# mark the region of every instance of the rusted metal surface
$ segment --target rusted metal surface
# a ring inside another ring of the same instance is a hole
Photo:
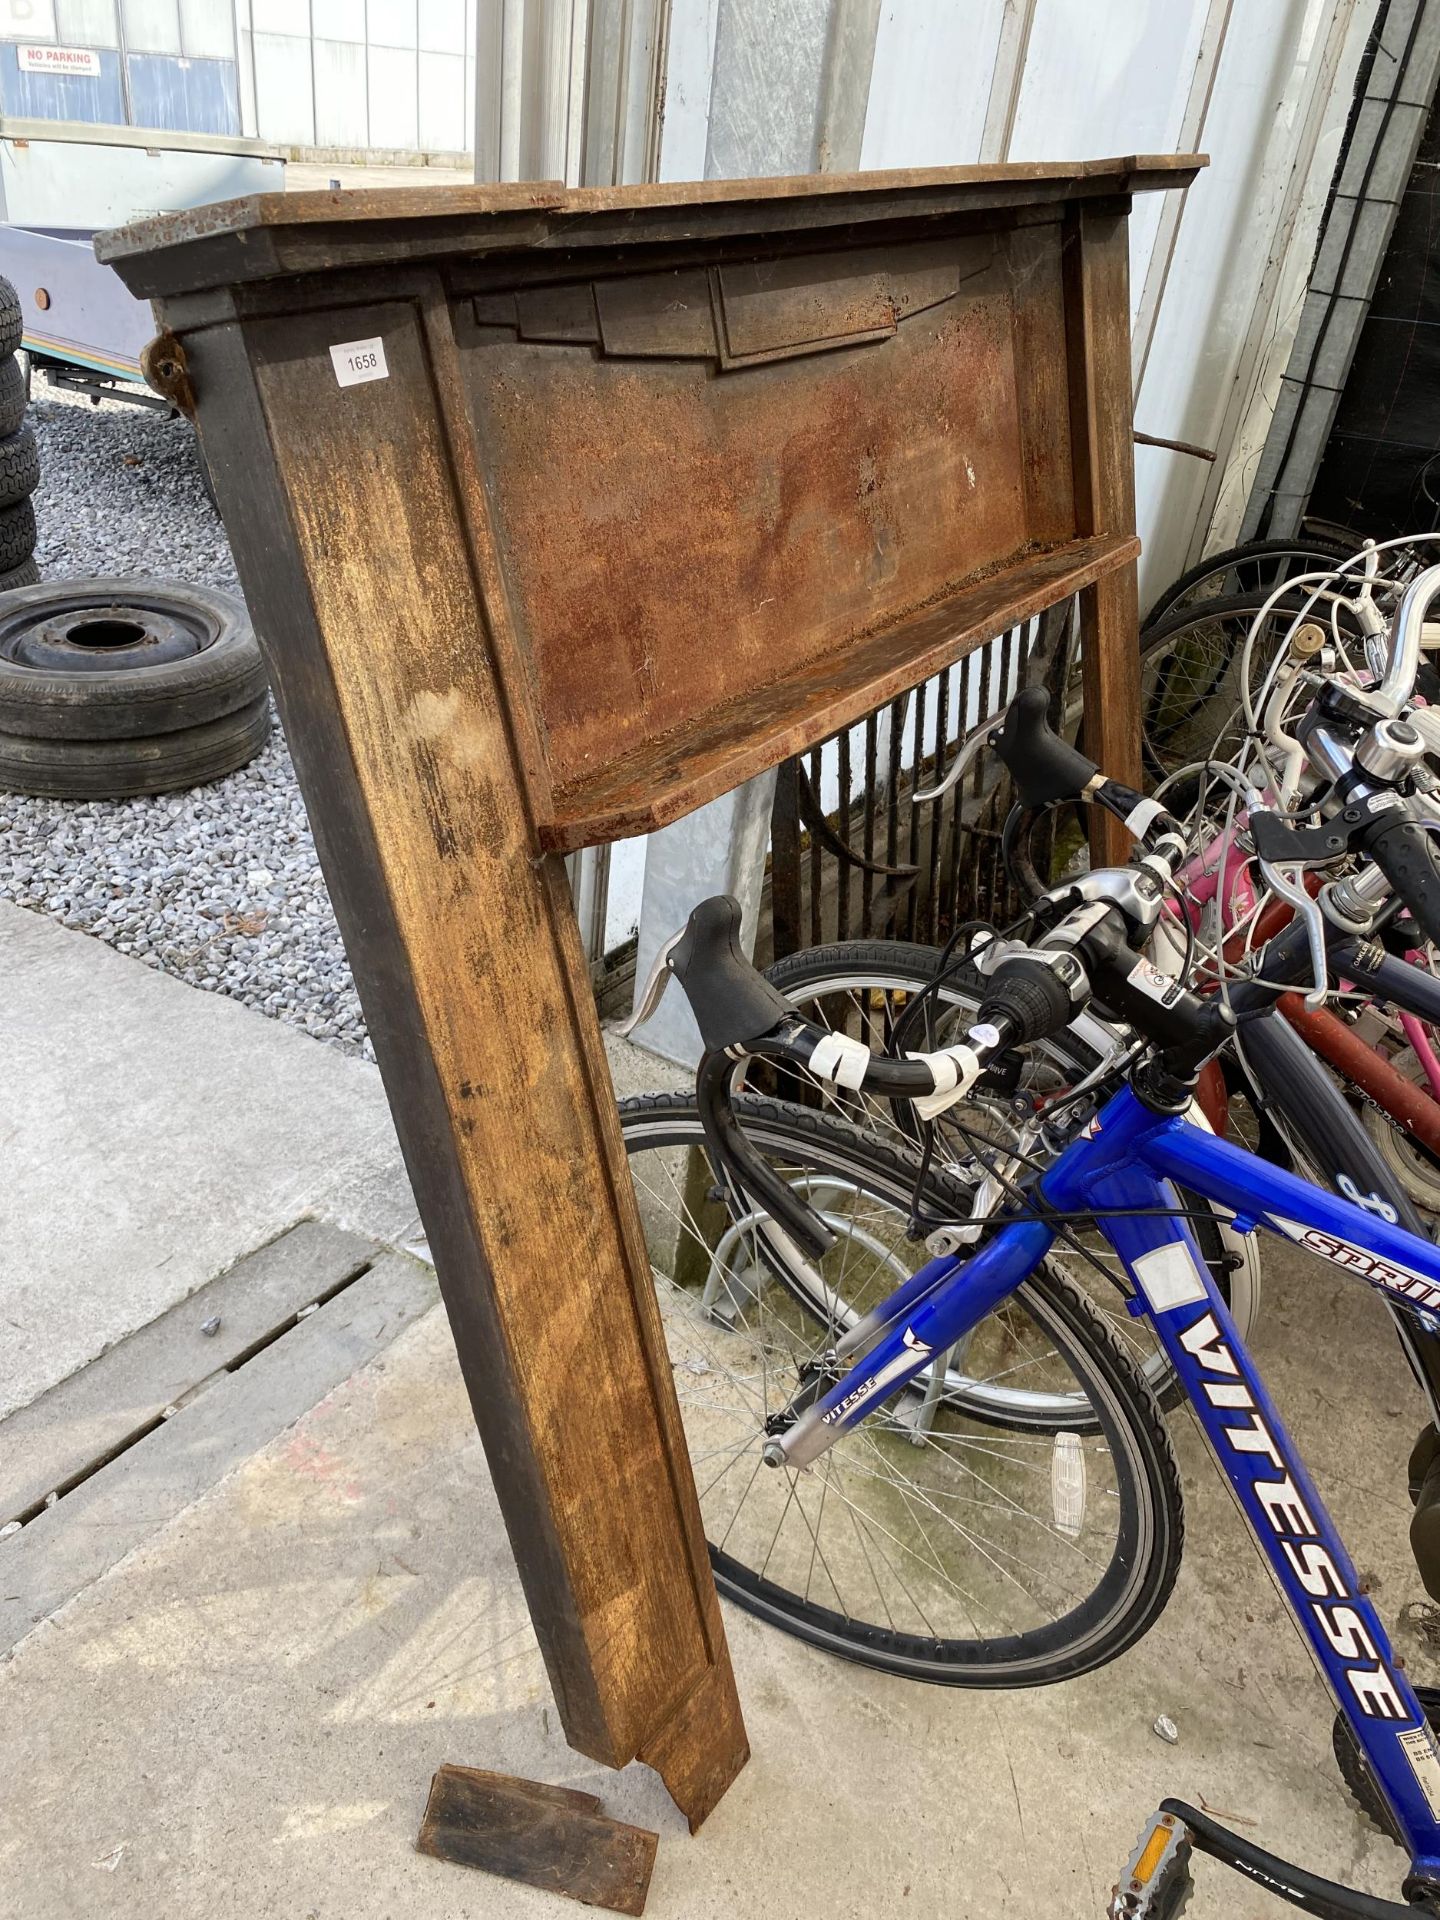
[[[658,737],[644,751],[610,757],[595,773],[574,779],[552,795],[552,812],[539,829],[545,846],[561,850],[651,830],[676,818],[795,752],[807,750],[933,672],[1096,579],[1133,564],[1140,547],[1137,539],[1070,542],[968,586],[946,601],[806,664],[782,681],[764,681],[732,691],[723,702],[698,712],[690,726]]]
[[[1127,395],[1109,392],[1129,332],[1123,276],[1103,264],[1100,236],[1121,229],[1133,190],[1186,183],[1200,163],[1193,155],[638,189],[459,188],[410,193],[266,197],[109,235],[99,250],[147,291],[227,285],[233,310],[260,317],[288,271],[355,280],[413,299],[419,271],[440,273],[501,567],[496,582],[517,699],[535,709],[532,796],[542,846],[561,853],[657,828],[835,731],[1052,602],[1092,588],[1096,625],[1118,630],[1111,656],[1133,646],[1129,616],[1134,557]],[[1136,676],[1111,664],[1091,741],[1119,777],[1138,775],[1116,698]]]
[[[434,1775],[416,1846],[420,1852],[629,1916],[643,1915],[658,1842],[657,1834],[605,1816],[597,1795],[456,1765],[443,1765]]]
[[[1131,191],[1187,183],[1198,161],[1167,159],[571,193],[542,186],[262,199],[155,222],[102,241],[101,252],[180,343],[218,499],[268,663],[431,1245],[462,1367],[567,1739],[599,1761],[654,1765],[694,1826],[706,1817],[749,1755],[664,1336],[564,872],[554,853],[658,824],[845,727],[1015,624],[1080,591],[1089,610],[1092,748],[1120,778],[1138,779],[1138,718],[1123,707],[1136,670],[1125,228]],[[863,828],[864,887],[963,857],[889,818]]]
[[[1150,435],[1136,430],[1132,436],[1135,444],[1178,452],[1213,464],[1217,456],[1215,451],[1189,442]]]
[[[785,699],[785,681],[989,573],[1074,537],[1064,412],[1036,447],[1022,447],[1011,320],[1018,301],[1043,310],[1033,327],[1049,357],[1064,356],[1058,253],[1018,287],[1008,250],[988,235],[891,249],[887,257],[823,254],[785,263],[655,275],[623,283],[623,302],[603,283],[546,290],[567,315],[587,292],[597,315],[589,337],[541,345],[492,320],[500,300],[484,301],[485,322],[457,322],[475,428],[486,467],[508,477],[496,493],[511,590],[532,639],[555,786],[570,789],[763,687]],[[1050,463],[1065,478],[1047,525],[1027,517],[1021,463]]]
[[[195,397],[183,346],[174,334],[167,331],[160,334],[145,345],[140,356],[141,370],[148,384],[188,417],[194,418]]]

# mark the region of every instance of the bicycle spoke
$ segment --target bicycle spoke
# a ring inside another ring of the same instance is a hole
[[[903,1176],[893,1193],[874,1186],[860,1164],[826,1159],[822,1119],[815,1152],[765,1152],[775,1171],[829,1223],[835,1242],[826,1255],[792,1264],[734,1194],[713,1186],[684,1143],[631,1155],[704,1525],[727,1593],[762,1598],[768,1618],[808,1620],[832,1640],[851,1636],[857,1648],[914,1645],[921,1663],[996,1639],[1019,1648],[1042,1645],[1097,1590],[1112,1568],[1121,1522],[1114,1456],[1056,1325],[1036,1314],[1030,1288],[985,1317],[950,1358],[938,1400],[926,1398],[924,1377],[896,1391],[868,1419],[838,1435],[812,1469],[765,1465],[764,1452],[774,1421],[842,1329],[878,1304],[929,1256],[909,1235],[910,1196]],[[1083,1446],[1090,1492],[1075,1531],[1057,1525],[1052,1486],[1056,1433],[1090,1421]],[[842,1014],[857,1026],[878,1016],[851,997]],[[686,1259],[681,1280],[670,1274],[671,1255]]]

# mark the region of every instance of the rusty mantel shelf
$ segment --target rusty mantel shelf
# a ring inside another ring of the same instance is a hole
[[[546,185],[259,196],[145,222],[104,238],[99,251],[182,328],[197,390],[211,328],[234,319],[258,339],[295,288],[333,303],[327,344],[381,339],[397,359],[425,284],[442,277],[445,340],[416,341],[416,376],[434,384],[452,354],[474,464],[498,570],[483,592],[515,707],[528,711],[527,783],[540,845],[559,852],[660,826],[817,740],[1047,604],[1090,586],[1132,557],[1132,529],[1088,522],[1087,316],[1072,237],[1080,220],[1122,216],[1133,190],[1184,185],[1200,163],[1192,156],[1134,156],[1112,161],[581,191]],[[336,386],[332,400],[362,443],[377,427],[375,383]]]
[[[683,729],[678,738],[653,742],[631,758],[608,761],[601,777],[577,780],[573,788],[555,790],[553,816],[538,823],[542,845],[561,852],[655,830],[819,739],[825,738],[949,664],[985,639],[1073,595],[1139,555],[1135,537],[1111,536],[1069,542],[1041,555],[1031,555],[913,615],[813,663],[781,688],[764,684],[719,711],[709,725]]]
[[[286,273],[331,269],[343,260],[475,257],[504,248],[554,249],[582,245],[645,244],[660,236],[708,241],[732,234],[813,234],[860,219],[934,219],[949,213],[1018,208],[1188,186],[1208,160],[1201,154],[1142,154],[1076,162],[1045,162],[578,189],[556,182],[262,194],[146,218],[97,237],[96,255],[117,269],[134,294],[154,298],[208,286],[232,286]]]

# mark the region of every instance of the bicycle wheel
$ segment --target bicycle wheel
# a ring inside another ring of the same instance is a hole
[[[1142,631],[1140,642],[1142,745],[1147,772],[1154,781],[1217,754],[1229,758],[1241,744],[1243,733],[1240,670],[1246,633],[1263,605],[1263,596],[1239,596],[1202,602]],[[1252,694],[1257,694],[1294,615],[1284,604],[1269,615],[1250,654],[1249,679]],[[1173,797],[1167,803],[1173,808],[1187,802]]]
[[[1360,543],[1303,535],[1245,542],[1209,556],[1177,577],[1157,598],[1146,613],[1143,625],[1148,628],[1170,617],[1179,607],[1193,608],[1201,601],[1244,594],[1253,596],[1257,605],[1283,581],[1351,558]]]
[[[1100,1667],[1138,1639],[1158,1617],[1177,1575],[1184,1534],[1179,1475],[1156,1401],[1106,1325],[1060,1271],[1045,1266],[967,1338],[961,1363],[968,1373],[1072,1397],[1091,1411],[1091,1434],[1010,1432],[976,1420],[941,1391],[905,1388],[804,1471],[762,1463],[767,1421],[791,1400],[806,1362],[833,1344],[838,1322],[818,1305],[828,1289],[859,1311],[881,1299],[927,1256],[906,1234],[916,1163],[904,1153],[829,1116],[756,1096],[739,1095],[735,1112],[751,1144],[822,1213],[837,1239],[820,1266],[823,1289],[787,1268],[742,1200],[720,1201],[692,1096],[653,1094],[621,1103],[621,1122],[667,1336],[715,1576],[721,1591],[751,1612],[821,1648],[894,1674],[944,1684],[1012,1687],[1053,1682]],[[964,1209],[964,1192],[937,1174],[926,1196],[936,1210]]]
[[[896,1023],[917,992],[934,978],[942,957],[938,949],[902,942],[837,943],[785,958],[766,975],[814,1024],[845,1033],[878,1051],[893,1050]],[[958,1128],[976,1129],[997,1147],[1014,1142],[1018,1120],[1083,1079],[1114,1041],[1099,1021],[1087,1018],[1082,1025],[1025,1050],[1002,1086],[982,1082],[962,1106],[936,1122],[936,1151],[941,1165],[971,1193],[986,1171],[974,1140]],[[1102,1313],[1165,1407],[1178,1404],[1181,1394],[1172,1368],[1145,1324],[1128,1313],[1129,1282],[1110,1248],[1097,1232],[1079,1231],[1089,1261],[1072,1249],[1057,1247],[1054,1257]],[[1197,1196],[1182,1196],[1199,1249],[1246,1338],[1253,1330],[1259,1306],[1259,1264],[1253,1236],[1238,1236],[1212,1206]],[[985,989],[984,978],[968,966],[951,975],[936,994],[937,1006],[923,1037],[908,1040],[908,1046],[933,1048],[961,1040],[976,1017]],[[885,1137],[913,1140],[913,1108],[810,1081],[811,1098]],[[1074,1422],[1074,1411],[1062,1405],[1055,1410],[1057,1425]],[[1111,1279],[1108,1287],[1090,1261],[1097,1262]]]
[[[1360,1118],[1381,1154],[1415,1205],[1425,1214],[1440,1214],[1440,1160],[1398,1123],[1389,1113],[1381,1112],[1368,1099],[1359,1105]],[[1402,1044],[1388,1054],[1389,1063],[1407,1081],[1428,1093],[1431,1087],[1423,1066],[1410,1046]]]

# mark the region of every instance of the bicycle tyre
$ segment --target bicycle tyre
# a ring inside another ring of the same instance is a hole
[[[993,1594],[1020,1611],[1009,1589],[1021,1583],[996,1555],[1033,1574],[1045,1524],[1019,1507],[1003,1475],[1019,1459],[1013,1481],[1043,1497],[1022,1475],[1046,1477],[1038,1456],[999,1451],[1055,1445],[1023,1435],[1008,1443],[983,1427],[979,1443],[966,1438],[958,1420],[902,1456],[916,1465],[918,1506],[888,1469],[909,1436],[886,1404],[800,1474],[760,1464],[768,1418],[796,1389],[747,1322],[739,1336],[745,1372],[726,1367],[736,1331],[678,1274],[681,1244],[699,1228],[690,1213],[667,1211],[668,1195],[681,1189],[670,1162],[641,1160],[648,1153],[708,1159],[694,1096],[659,1094],[626,1100],[620,1108],[622,1135],[635,1179],[718,1588],[742,1608],[810,1644],[873,1669],[934,1684],[1013,1687],[1049,1684],[1104,1666],[1140,1638],[1160,1616],[1178,1572],[1185,1530],[1179,1473],[1158,1404],[1107,1325],[1067,1277],[1043,1267],[982,1327],[1015,1310],[1082,1383],[1100,1430],[1092,1452],[1115,1482],[1087,1506],[1074,1552],[1094,1590],[1051,1618],[997,1633],[942,1631],[901,1579],[887,1586],[869,1551],[905,1552],[904,1571],[919,1586],[942,1574],[964,1608],[994,1612]],[[736,1114],[751,1144],[783,1165],[900,1214],[907,1208],[917,1168],[911,1156],[830,1116],[759,1096],[739,1095]],[[977,1536],[972,1506],[1021,1531],[1026,1556]],[[810,1535],[792,1523],[781,1558],[808,1565],[804,1587],[772,1570],[783,1531],[793,1514]],[[926,1197],[938,1209],[964,1205],[963,1188],[936,1174]],[[978,1447],[985,1467],[972,1477],[996,1499],[965,1501],[961,1484]],[[941,1499],[955,1501],[964,1515],[936,1544]],[[956,1587],[940,1557],[953,1551],[966,1561],[967,1588]],[[723,1217],[764,1245],[732,1196]],[[844,1592],[826,1547],[830,1540],[845,1541]],[[740,1528],[740,1509],[758,1487],[761,1511]],[[917,1482],[922,1469],[948,1478],[943,1494]],[[754,1344],[765,1360],[763,1397],[756,1399]],[[825,1340],[825,1327],[809,1317],[800,1324],[805,1339]],[[903,1523],[918,1529],[919,1553],[894,1530]],[[796,1297],[781,1281],[775,1297],[786,1314]],[[775,1283],[770,1248],[760,1286]],[[737,1440],[716,1448],[717,1423]],[[860,1606],[872,1580],[879,1598]],[[925,1598],[938,1609],[934,1586],[925,1583]],[[769,1547],[743,1552],[747,1537]],[[832,1531],[822,1539],[830,1496]],[[733,1384],[733,1415],[722,1399]],[[1052,1545],[1063,1529],[1052,1517]],[[856,1557],[847,1521],[863,1551]]]
[[[1230,597],[1260,589],[1259,599],[1280,583],[1279,569],[1288,558],[1330,565],[1353,557],[1360,543],[1347,544],[1338,538],[1302,535],[1254,540],[1226,548],[1186,569],[1159,594],[1146,613],[1141,626],[1148,628],[1170,617],[1182,605],[1193,604],[1196,589],[1212,578],[1221,577],[1222,593],[1210,597]],[[1229,584],[1229,577],[1248,568],[1270,571],[1273,577]],[[1312,570],[1307,564],[1294,568],[1294,573]]]
[[[1361,1099],[1358,1109],[1361,1122],[1394,1175],[1419,1209],[1431,1215],[1440,1214],[1440,1165],[1418,1140],[1412,1139],[1397,1119],[1376,1107],[1369,1099]],[[1422,1065],[1410,1046],[1403,1046],[1390,1056],[1389,1063],[1405,1080],[1427,1092],[1431,1089]]]
[[[1243,729],[1238,723],[1242,704],[1238,669],[1247,630],[1266,603],[1268,594],[1257,592],[1209,599],[1179,609],[1164,619],[1143,627],[1139,637],[1142,753],[1148,778],[1154,783],[1217,753],[1223,758],[1240,745]],[[1282,598],[1270,612],[1250,661],[1251,691],[1256,691],[1283,635],[1308,596],[1308,589],[1297,587],[1293,598]],[[1171,791],[1165,801],[1172,811],[1184,812],[1196,798]],[[1330,603],[1321,600],[1313,614],[1317,621],[1329,619]],[[1357,643],[1361,636],[1343,609],[1340,617]]]
[[[834,943],[791,955],[774,964],[765,976],[810,1017],[823,1025],[821,1002],[829,995],[866,989],[913,992],[934,979],[943,955],[940,949],[910,942],[872,941]],[[1245,1339],[1252,1334],[1259,1311],[1259,1264],[1253,1238],[1234,1235],[1207,1201],[1182,1194],[1183,1204],[1197,1213],[1189,1222],[1202,1255]],[[1130,1345],[1147,1381],[1168,1411],[1181,1403],[1184,1394],[1168,1361],[1157,1348],[1149,1347],[1138,1323],[1123,1308],[1116,1317],[1123,1343]],[[1032,1056],[1053,1061],[1062,1077],[1080,1078],[1098,1063],[1099,1052],[1069,1031],[1026,1051]],[[966,1028],[978,1011],[986,986],[982,975],[968,965],[955,972],[939,992]],[[895,1117],[908,1111],[884,1101],[865,1102],[862,1096],[853,1096],[863,1107],[865,1125],[906,1133]],[[1128,1292],[1117,1270],[1114,1279],[1118,1306]]]

